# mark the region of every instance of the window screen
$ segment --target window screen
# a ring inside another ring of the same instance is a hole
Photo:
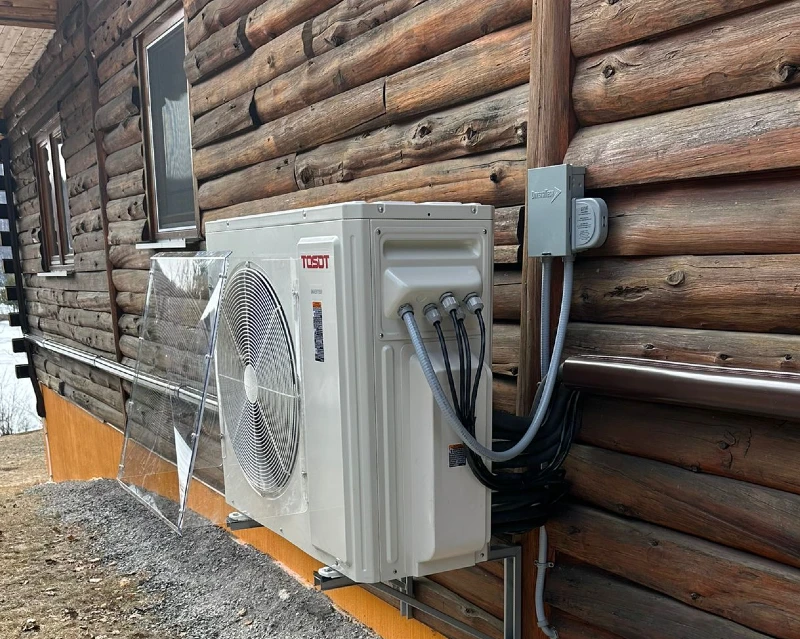
[[[173,230],[195,226],[194,187],[192,169],[190,116],[187,83],[183,62],[185,56],[184,27],[182,22],[146,47],[152,168],[158,225],[159,230]]]

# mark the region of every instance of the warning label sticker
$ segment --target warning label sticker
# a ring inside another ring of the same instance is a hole
[[[465,466],[467,462],[467,450],[465,444],[449,444],[448,465],[451,468]]]
[[[314,301],[312,304],[313,320],[314,342],[315,361],[324,362],[324,343],[323,320],[322,301]]]

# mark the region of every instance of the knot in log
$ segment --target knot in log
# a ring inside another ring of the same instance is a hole
[[[678,286],[685,282],[685,272],[682,270],[675,270],[668,274],[665,279],[667,284],[671,286]]]
[[[786,83],[793,81],[797,75],[798,69],[799,69],[798,65],[786,62],[782,62],[778,67],[778,76],[781,82]]]
[[[605,65],[602,71],[602,72],[604,76],[606,79],[610,78],[615,75],[615,70],[613,66],[609,65]]]

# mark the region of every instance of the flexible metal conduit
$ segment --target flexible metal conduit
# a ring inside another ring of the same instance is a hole
[[[64,345],[56,341],[29,334],[25,334],[26,339],[36,346],[64,356],[115,376],[125,381],[136,382],[158,392],[169,395],[181,400],[198,405],[202,403],[202,393],[178,384],[173,383],[156,376],[145,373],[137,373],[133,368],[106,358]],[[218,408],[217,397],[207,394],[205,407]]]

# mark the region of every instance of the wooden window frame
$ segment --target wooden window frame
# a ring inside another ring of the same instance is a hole
[[[192,172],[194,203],[194,225],[176,229],[159,229],[158,208],[155,179],[155,162],[152,139],[152,132],[150,115],[151,110],[147,48],[183,23],[184,32],[187,26],[182,5],[178,5],[172,9],[164,13],[136,35],[135,42],[140,81],[141,111],[145,166],[145,188],[148,205],[148,220],[150,231],[149,235],[152,241],[175,239],[197,240],[201,238],[201,222],[197,196],[197,182],[192,165]],[[193,119],[189,106],[190,140]],[[190,94],[191,87],[187,78],[187,94]],[[191,154],[193,164],[193,152]]]
[[[71,230],[67,224],[67,214],[69,202],[64,199],[64,187],[66,183],[66,175],[61,174],[59,143],[63,144],[63,138],[57,116],[45,125],[40,133],[31,140],[34,157],[34,163],[40,209],[40,219],[42,231],[42,267],[45,272],[52,271],[55,266],[62,270],[72,270],[74,266],[74,248],[69,248],[72,244]],[[43,148],[47,148],[49,155],[49,162],[44,158]],[[54,246],[53,238],[55,238],[57,246]]]

